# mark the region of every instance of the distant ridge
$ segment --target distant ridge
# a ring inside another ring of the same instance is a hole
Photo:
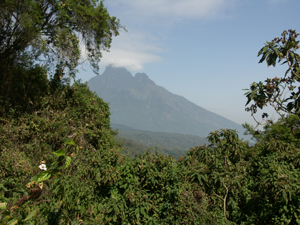
[[[114,138],[122,144],[123,149],[122,149],[125,154],[132,157],[145,153],[149,149],[153,152],[157,151],[162,154],[168,154],[176,158],[184,155],[192,148],[196,146],[200,146],[208,142],[206,138],[194,135],[182,134],[169,133],[159,132],[145,131],[137,130],[118,124],[111,124],[113,129],[118,129],[118,135]]]
[[[145,73],[138,73],[133,77],[129,71],[122,67],[116,67],[108,66],[102,75],[96,76],[89,80],[88,85],[92,91],[96,92],[98,96],[110,104],[111,114],[111,123],[123,125],[134,129],[157,132],[162,132],[184,134],[190,134],[205,137],[212,131],[224,128],[235,129],[242,134],[243,130],[242,126],[221,116],[207,110],[189,101],[183,97],[172,93],[168,91],[164,88],[155,84]]]

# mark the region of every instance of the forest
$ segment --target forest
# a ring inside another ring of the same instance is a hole
[[[0,3],[0,225],[29,224],[167,224],[300,224],[300,99],[299,94],[300,66],[298,33],[294,30],[283,31],[281,35],[266,43],[258,52],[259,62],[275,67],[279,63],[286,67],[286,73],[263,81],[253,82],[245,94],[246,109],[263,128],[259,130],[248,124],[243,124],[255,142],[254,146],[239,138],[235,130],[223,129],[210,132],[207,137],[208,143],[190,149],[184,156],[177,159],[169,155],[151,151],[132,157],[122,153],[122,147],[115,138],[118,133],[111,128],[109,105],[75,78],[82,54],[97,74],[102,52],[111,47],[112,37],[118,35],[120,30],[125,28],[117,18],[110,15],[102,1],[57,0],[5,0]],[[272,107],[281,116],[278,121],[270,120],[267,113],[263,113],[261,118],[257,118],[258,110],[264,110],[266,106]]]

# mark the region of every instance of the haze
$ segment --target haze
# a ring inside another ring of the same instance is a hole
[[[266,41],[270,41],[275,37],[280,36],[283,31],[289,29],[295,29],[300,32],[299,22],[300,18],[299,10],[300,6],[300,0],[180,0],[118,0],[105,2],[111,15],[118,17],[129,32],[121,32],[120,36],[114,38],[110,52],[105,52],[100,64],[101,74],[107,65],[111,64],[124,67],[134,74],[138,72],[144,72],[158,85],[162,86],[171,92],[182,96],[202,107],[240,124],[246,122],[254,124],[252,117],[244,110],[246,101],[244,89],[248,88],[253,81],[262,81],[269,77],[282,76],[287,68],[279,65],[275,68],[267,68],[266,63],[258,64],[257,53]],[[78,75],[83,81],[87,81],[95,75],[87,65],[83,64]],[[268,110],[271,114],[276,115],[272,110]]]

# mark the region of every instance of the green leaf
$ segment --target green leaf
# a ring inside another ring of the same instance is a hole
[[[136,208],[135,210],[135,214],[138,219],[140,215],[139,212],[139,208]]]
[[[285,78],[287,75],[291,70],[290,67],[285,73]]]
[[[0,189],[5,190],[3,191],[8,191],[7,187],[6,189],[1,183],[0,185]]]
[[[5,203],[0,203],[0,210],[2,210],[6,209],[6,207],[7,203],[3,202]]]
[[[29,215],[28,214],[24,221],[27,221],[31,219],[35,216],[36,216],[37,212],[37,210],[33,210]]]
[[[268,66],[273,65],[275,68],[277,56],[277,54],[273,52],[269,54],[266,60],[267,62],[267,64]]]
[[[14,219],[10,221],[6,224],[9,225],[14,225],[18,223],[18,220],[16,219]]]
[[[31,181],[36,181],[38,179],[38,175],[37,175],[33,177],[32,177],[30,181],[33,182]]]
[[[80,214],[83,215],[85,213],[86,209],[84,205],[83,205],[81,206],[80,207]]]
[[[277,56],[281,57],[281,52],[277,49],[279,48],[274,48],[274,50],[277,55]]]
[[[201,182],[203,180],[201,179],[202,177],[199,173],[198,175],[198,181]]]
[[[100,203],[99,202],[98,209],[100,211],[101,211],[103,207],[104,206]]]
[[[37,179],[37,183],[44,181],[50,178],[51,177],[51,173],[47,171],[42,171],[44,172],[40,173]]]
[[[63,149],[60,149],[55,152],[54,153],[55,155],[59,157],[60,156],[66,155],[65,154],[65,153]]]
[[[71,161],[71,157],[69,156],[67,156],[66,159],[65,168],[66,168],[70,165]]]
[[[94,215],[97,215],[98,213],[98,212],[97,208],[94,208],[93,211]]]
[[[262,48],[261,47],[260,51],[259,51],[257,56],[259,56],[264,53],[268,51],[269,47],[270,46],[266,46]]]
[[[284,189],[282,195],[283,193],[283,197],[287,204],[288,202],[287,194],[285,190]]]
[[[70,140],[66,142],[66,144],[71,145],[76,145],[73,140]]]
[[[60,185],[55,186],[57,187],[52,191],[54,194],[57,194],[60,189]]]
[[[262,55],[262,57],[259,62],[260,63],[262,63],[271,52],[270,50],[266,52]]]
[[[101,181],[101,175],[99,171],[96,176],[96,180],[99,181]]]

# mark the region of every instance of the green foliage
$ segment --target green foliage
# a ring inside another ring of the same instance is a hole
[[[262,108],[266,103],[278,104],[276,109],[289,113],[276,122],[269,121],[260,132],[249,125],[244,125],[257,141],[253,146],[239,139],[236,131],[227,129],[211,132],[208,137],[209,144],[193,148],[182,158],[176,161],[172,156],[147,151],[132,159],[122,154],[122,148],[115,140],[116,131],[111,130],[109,106],[88,89],[86,84],[75,82],[72,86],[47,80],[47,71],[45,67],[31,63],[38,47],[42,39],[35,39],[40,30],[39,11],[35,1],[29,1],[27,6],[21,1],[25,9],[12,7],[15,1],[2,1],[0,21],[2,31],[7,24],[5,32],[11,32],[9,28],[19,22],[12,21],[8,12],[13,12],[22,19],[14,34],[21,36],[29,31],[28,42],[12,44],[20,49],[11,55],[11,65],[1,64],[5,69],[1,76],[11,80],[4,85],[8,90],[12,90],[6,97],[1,89],[0,131],[0,224],[174,224],[300,224],[300,167],[298,93],[293,93],[293,87],[289,86],[294,99],[280,99],[280,88],[271,93],[268,85],[280,85],[286,81],[290,85],[298,80],[298,56],[294,51],[298,48],[297,35],[294,31],[289,31],[289,38],[285,32],[282,39],[276,39],[261,50],[259,54],[270,65],[274,65],[278,57],[280,62],[285,57],[290,69],[283,79],[267,80],[267,85],[255,83],[247,95],[248,101],[254,100],[253,113],[257,107]],[[62,30],[55,34],[64,36],[57,44],[54,39],[49,39],[52,48],[64,49],[63,43],[77,42],[66,29],[71,22],[82,21],[82,25],[75,26],[73,32],[87,31],[106,32],[110,31],[89,30],[89,19],[94,18],[95,11],[103,9],[102,1],[98,5],[93,1],[84,1],[81,5],[76,1],[46,2],[41,6],[50,9],[43,14],[51,13],[53,9],[58,22],[62,22]],[[57,69],[64,68],[67,58],[58,58],[60,64]],[[0,56],[7,50],[2,41]],[[32,44],[32,51],[24,49]],[[83,19],[78,15],[83,10]],[[13,90],[19,91],[14,97]],[[22,77],[18,83],[17,75]],[[27,13],[32,11],[32,18]],[[90,41],[91,36],[84,36]],[[13,41],[19,40],[16,35]]]
[[[48,59],[47,64],[53,64],[56,60],[56,66],[63,71],[66,66],[72,72],[78,63],[80,54],[79,43],[79,37],[86,48],[87,57],[95,69],[98,69],[98,63],[101,56],[101,51],[109,48],[112,40],[112,36],[119,34],[118,30],[122,27],[119,21],[116,17],[111,17],[102,1],[95,0],[89,1],[76,1],[72,0],[54,1],[49,0],[41,2],[34,0],[23,0],[17,1],[5,0],[1,1],[0,26],[1,33],[0,46],[0,55],[1,63],[6,62],[7,58],[18,60],[23,53],[31,55],[30,59],[37,59],[41,54]]]
[[[240,216],[239,202],[242,194],[244,194],[241,188],[245,180],[245,168],[247,164],[243,156],[244,152],[247,148],[247,145],[240,140],[234,130],[222,130],[220,131],[211,132],[208,138],[210,145],[206,146],[205,145],[191,149],[190,151],[180,162],[186,169],[186,175],[192,183],[196,183],[207,196],[208,210],[215,213],[211,213],[220,224],[223,219],[228,219],[235,222]]]
[[[246,105],[248,105],[251,101],[255,101],[251,106],[246,108],[246,110],[251,112],[252,116],[256,113],[258,108],[262,109],[269,104],[282,116],[286,113],[293,114],[299,117],[300,113],[299,100],[300,102],[299,96],[300,90],[298,87],[298,83],[300,80],[300,66],[299,68],[300,57],[296,52],[299,48],[299,41],[296,40],[299,34],[294,30],[289,30],[283,32],[280,38],[276,38],[271,42],[267,42],[263,48],[259,51],[258,56],[261,56],[259,63],[266,61],[267,65],[271,65],[275,67],[277,61],[289,65],[283,78],[268,78],[265,83],[261,82],[252,84],[249,91],[245,94],[248,99]],[[268,114],[263,112],[262,118],[267,118]]]
[[[185,173],[190,182],[198,185],[201,191],[206,194],[207,209],[218,224],[233,222],[237,224],[299,224],[300,201],[299,199],[300,155],[299,148],[293,143],[287,143],[281,140],[270,139],[270,135],[274,135],[275,130],[269,133],[269,128],[264,130],[265,134],[254,146],[250,147],[245,143],[238,139],[234,131],[224,130],[212,132],[208,138],[211,144],[207,146],[203,146],[191,149],[185,157],[179,161],[179,165],[185,166]]]
[[[19,115],[25,112],[32,113],[40,100],[47,92],[49,82],[47,78],[46,70],[42,67],[35,65],[25,63],[22,65],[17,65],[10,68],[10,73],[7,82],[5,86],[0,86],[3,88],[0,92],[0,116],[9,115]],[[1,75],[6,76],[4,73]]]
[[[264,126],[264,130],[262,131],[254,130],[256,129],[248,124],[244,124],[243,126],[247,129],[246,133],[252,135],[258,141],[266,141],[279,140],[286,143],[287,144],[293,144],[298,147],[300,146],[299,140],[300,138],[299,124],[299,120],[297,116],[293,115],[282,116],[284,118],[280,118],[277,122],[272,122],[268,123]]]
[[[268,119],[263,131],[259,131],[248,124],[243,125],[248,129],[247,133],[252,135],[258,142],[249,150],[253,151],[247,157],[249,163],[247,169],[249,176],[248,186],[252,192],[248,200],[249,204],[245,204],[243,208],[248,221],[257,224],[300,224],[299,214],[300,210],[299,189],[300,184],[299,179],[300,175],[299,158],[299,91],[296,90],[298,85],[300,75],[299,64],[300,58],[296,52],[299,47],[299,43],[296,39],[298,35],[295,30],[283,31],[281,38],[276,38],[271,42],[269,42],[259,51],[258,56],[262,56],[259,62],[266,61],[268,66],[272,65],[275,66],[277,62],[285,61],[281,64],[287,64],[288,68],[283,78],[266,79],[266,85],[261,82],[252,84],[250,91],[246,93],[248,99],[247,104],[254,100],[254,104],[245,110],[251,111],[252,115],[257,112],[257,107],[261,109],[269,103],[278,113],[281,117],[276,123]],[[265,112],[261,117],[266,118],[269,117]]]
[[[292,144],[287,144],[279,140],[274,139],[269,141],[263,141],[255,145],[253,148],[255,155],[250,158],[247,170],[251,179],[251,198],[245,209],[247,217],[252,219],[253,223],[266,224],[298,224],[299,222],[300,203],[299,194],[299,179],[300,173],[299,168],[300,158],[299,149]]]
[[[93,1],[55,0],[38,1],[36,0],[4,0],[0,2],[0,112],[0,116],[6,113],[10,113],[9,110],[24,112],[30,108],[28,104],[34,104],[37,98],[44,95],[47,87],[47,76],[51,76],[53,80],[53,87],[55,87],[65,79],[64,75],[68,73],[71,77],[75,78],[76,68],[82,55],[79,43],[83,44],[86,57],[96,73],[99,69],[98,64],[100,60],[102,51],[109,49],[113,36],[119,34],[119,29],[123,28],[117,18],[110,15],[107,10],[102,1],[92,0]]]
[[[36,174],[41,161],[46,160],[48,165],[59,165],[60,161],[55,163],[55,156],[61,161],[63,156],[66,161],[66,165],[70,165],[70,152],[67,152],[67,146],[74,146],[73,142],[66,142],[70,138],[77,138],[76,140],[81,147],[79,156],[73,160],[74,167],[63,168],[68,171],[64,176],[72,178],[72,182],[79,183],[78,177],[82,176],[83,170],[78,166],[86,160],[89,161],[97,156],[91,154],[97,150],[100,153],[114,146],[113,133],[110,128],[109,113],[108,105],[89,91],[86,85],[79,84],[75,84],[71,87],[64,87],[61,89],[57,89],[49,95],[44,96],[40,104],[41,108],[32,114],[25,114],[16,118],[7,117],[2,120],[2,125],[0,131],[0,137],[2,149],[0,153],[0,164],[1,184],[6,190],[3,196],[6,202],[15,202],[23,196],[25,184],[29,182],[30,178]],[[47,206],[51,201],[50,192],[53,188],[48,181],[43,181],[48,193],[42,193],[39,201],[44,202],[43,198],[47,199]],[[41,176],[36,178],[38,182],[50,177],[48,172],[43,172]],[[56,173],[56,168],[48,170]],[[23,208],[19,212],[29,212]],[[83,128],[82,134],[77,132]],[[83,153],[85,156],[84,160],[81,159]],[[26,194],[21,203],[25,201]],[[42,205],[41,208],[45,207],[49,210],[47,207]]]

